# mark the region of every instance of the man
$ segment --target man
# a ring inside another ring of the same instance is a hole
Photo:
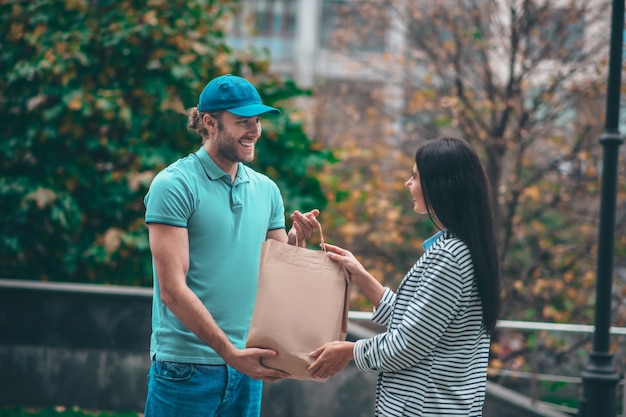
[[[202,135],[202,145],[198,151],[173,163],[155,177],[145,198],[146,213],[154,270],[154,291],[151,348],[152,365],[150,371],[145,416],[259,416],[263,381],[275,381],[288,376],[284,372],[264,367],[260,358],[275,356],[276,352],[258,348],[245,349],[245,342],[256,295],[261,246],[265,238],[302,246],[317,226],[318,209],[305,214],[296,211],[290,216],[294,223],[288,235],[285,230],[283,202],[278,188],[273,181],[242,163],[253,161],[256,142],[261,134],[261,114],[281,112],[263,104],[255,87],[245,79],[225,74],[210,81],[200,95],[198,106],[190,111],[188,128]]]

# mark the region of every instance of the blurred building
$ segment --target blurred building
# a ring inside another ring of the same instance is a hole
[[[427,83],[442,82],[442,106],[452,103],[444,95],[447,88],[450,92],[456,87],[438,75],[444,71],[425,50],[424,37],[436,36],[443,49],[447,42],[455,42],[457,34],[446,29],[434,29],[438,24],[431,16],[433,5],[407,0],[239,0],[238,12],[230,25],[227,42],[234,47],[268,48],[271,58],[271,71],[292,78],[302,87],[313,88],[324,105],[312,103],[315,121],[311,123],[311,134],[333,144],[333,138],[340,137],[346,124],[350,125],[352,135],[384,136],[390,144],[402,146],[403,137],[416,132],[416,126],[422,129],[421,133],[441,133],[432,113],[417,111],[415,93]],[[608,32],[599,17],[606,16],[609,2],[602,0],[578,2],[557,0],[524,11],[535,26],[526,32],[520,27],[519,65],[532,66],[532,71],[526,82],[543,86],[549,78],[570,67],[578,75],[570,77],[572,83],[585,82],[587,77],[601,77],[605,75],[575,68],[589,60],[588,54],[597,53],[599,47],[608,45]],[[472,16],[463,16],[469,10],[502,15],[479,18],[483,27],[477,27],[475,35],[496,44],[487,57],[495,84],[501,86],[507,84],[510,71],[510,39],[499,39],[510,24],[512,9],[504,0],[482,0],[478,2],[441,0],[435,5],[443,14],[459,15],[447,21],[447,26],[456,17],[460,25],[471,26]],[[569,107],[562,109],[559,120],[554,121],[557,127],[569,125],[579,110]],[[365,116],[380,121],[373,130],[371,126],[358,133],[358,124]],[[459,51],[461,67],[471,60],[476,51],[469,49]],[[467,78],[480,73],[467,68]],[[490,4],[489,8],[477,8],[481,1]],[[332,126],[333,130],[325,130],[323,126]]]

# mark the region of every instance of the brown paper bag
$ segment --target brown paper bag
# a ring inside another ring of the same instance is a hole
[[[275,358],[263,358],[262,365],[290,373],[293,379],[323,382],[329,378],[312,378],[305,370],[314,360],[307,355],[326,342],[345,340],[347,329],[348,305],[348,274],[343,266],[330,260],[325,251],[313,250],[290,245],[269,239],[263,243],[261,257],[258,290],[246,346],[272,349],[278,353]]]

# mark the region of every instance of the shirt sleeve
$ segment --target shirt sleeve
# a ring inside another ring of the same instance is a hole
[[[282,196],[278,187],[275,183],[272,183],[271,192],[272,207],[272,211],[268,230],[285,229],[285,211]]]
[[[353,350],[356,366],[364,372],[393,371],[414,366],[433,351],[442,335],[456,314],[463,290],[463,282],[458,263],[454,255],[447,251],[442,250],[430,254],[419,277],[416,267],[400,289],[400,292],[408,291],[414,293],[406,306],[397,306],[400,293],[396,297],[395,308],[405,308],[400,323],[392,329],[368,339],[362,339],[356,342]]]
[[[180,227],[187,227],[189,219],[194,210],[195,204],[192,191],[190,186],[181,175],[176,175],[174,171],[162,171],[155,177],[150,186],[149,190],[144,199],[144,203],[146,208],[145,217],[146,223],[157,223]]]

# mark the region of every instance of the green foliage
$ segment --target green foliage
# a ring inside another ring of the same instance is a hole
[[[187,119],[185,109],[196,105],[197,96],[208,80],[222,73],[257,72],[267,67],[264,56],[252,52],[240,57],[226,46],[221,28],[230,11],[229,1],[138,0],[116,1],[56,0],[0,1],[0,35],[4,41],[0,53],[0,199],[2,206],[0,246],[0,276],[9,278],[145,285],[151,283],[151,264],[144,218],[143,198],[153,176],[164,166],[198,148],[201,141],[185,129]],[[284,194],[293,203],[322,208],[325,203],[318,182],[307,177],[308,169],[331,159],[303,134],[302,126],[288,109],[280,116],[273,116],[266,136],[275,140],[262,140],[259,145],[260,155],[267,155],[256,166],[276,176]],[[291,84],[271,80],[259,87],[262,96],[276,102],[304,93]]]
[[[16,417],[37,416],[54,417],[52,416],[61,417],[84,417],[88,416],[101,417],[137,417],[138,413],[130,412],[109,413],[105,412],[91,412],[86,410],[74,409],[67,410],[63,407],[49,408],[33,409],[21,407],[16,407],[12,408],[0,408],[0,417]]]
[[[269,174],[276,182],[281,190],[287,213],[297,209],[307,211],[315,208],[322,209],[327,202],[316,175],[325,164],[337,162],[331,151],[308,139],[304,132],[302,114],[281,104],[288,103],[289,98],[298,95],[310,95],[309,91],[299,89],[293,82],[288,81],[281,85],[275,82],[262,85],[264,92],[264,101],[282,109],[281,117],[269,116],[263,120],[263,126],[265,131],[257,146],[259,150],[252,166],[261,171]]]
[[[436,231],[428,216],[417,216],[413,210],[412,198],[404,185],[411,172],[413,160],[407,153],[391,148],[385,143],[364,143],[362,138],[345,138],[342,148],[335,150],[342,163],[328,166],[318,175],[324,186],[327,200],[333,202],[320,215],[326,241],[349,249],[356,255],[370,273],[395,290],[406,273],[423,252],[422,242]],[[371,303],[358,291],[354,290],[350,305],[353,310],[372,309]]]

